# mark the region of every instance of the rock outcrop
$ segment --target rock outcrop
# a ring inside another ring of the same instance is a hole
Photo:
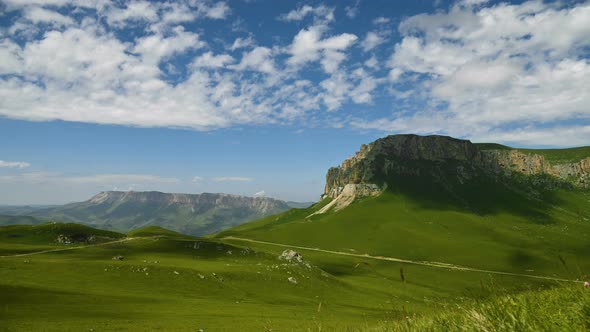
[[[575,162],[554,165],[541,155],[509,148],[501,150],[480,150],[477,145],[465,140],[442,136],[391,135],[377,140],[361,147],[355,155],[347,159],[339,166],[328,169],[324,195],[339,201],[329,206],[343,207],[356,198],[375,195],[385,188],[393,176],[429,176],[440,179],[452,177],[457,179],[461,183],[483,173],[505,179],[517,178],[515,175],[534,176],[548,176],[541,184],[556,183],[567,186],[590,187],[590,157]]]

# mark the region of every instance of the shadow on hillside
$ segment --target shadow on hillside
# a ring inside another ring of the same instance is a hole
[[[388,177],[388,191],[403,195],[411,200],[421,208],[433,210],[445,210],[466,211],[484,216],[495,215],[503,213],[511,214],[523,217],[535,224],[551,224],[556,222],[549,212],[553,205],[560,205],[562,199],[558,196],[556,191],[542,191],[514,183],[507,183],[485,175],[481,175],[465,181],[460,181],[455,177],[409,176]]]

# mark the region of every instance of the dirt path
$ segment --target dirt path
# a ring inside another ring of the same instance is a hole
[[[119,240],[112,241],[101,243],[89,245],[75,246],[71,247],[51,249],[27,253],[8,255],[0,255],[0,258],[15,257],[20,257],[29,256],[47,253],[64,251],[82,249],[92,247],[105,246],[113,244],[126,242],[141,239],[155,238],[153,237],[130,237],[132,238],[127,238]]]
[[[438,262],[420,261],[416,261],[392,257],[382,256],[375,256],[367,254],[359,254],[314,248],[292,245],[249,239],[229,236],[222,239],[227,240],[232,240],[256,243],[282,247],[287,248],[293,248],[339,255],[356,257],[395,262],[417,265],[454,270],[502,275],[522,277],[546,280],[554,281],[567,282],[582,283],[582,281],[571,280],[567,279],[544,276],[497,271],[474,268]]]

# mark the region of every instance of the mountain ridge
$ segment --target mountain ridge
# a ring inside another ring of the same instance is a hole
[[[157,191],[103,191],[85,201],[70,203],[60,206],[35,210],[27,214],[37,218],[61,220],[81,223],[87,225],[104,229],[121,231],[125,232],[147,226],[161,226],[177,232],[193,235],[202,235],[224,229],[245,222],[288,210],[290,206],[284,201],[266,197],[250,197],[231,194],[215,193],[188,194],[182,193],[165,193]]]

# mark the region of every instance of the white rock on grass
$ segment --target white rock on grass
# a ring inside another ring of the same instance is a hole
[[[297,252],[293,250],[289,249],[287,249],[278,257],[280,260],[284,260],[293,263],[302,263],[303,261],[303,257]]]
[[[298,283],[296,279],[297,278],[291,277],[290,278],[289,276],[288,281],[293,284],[297,284]]]

